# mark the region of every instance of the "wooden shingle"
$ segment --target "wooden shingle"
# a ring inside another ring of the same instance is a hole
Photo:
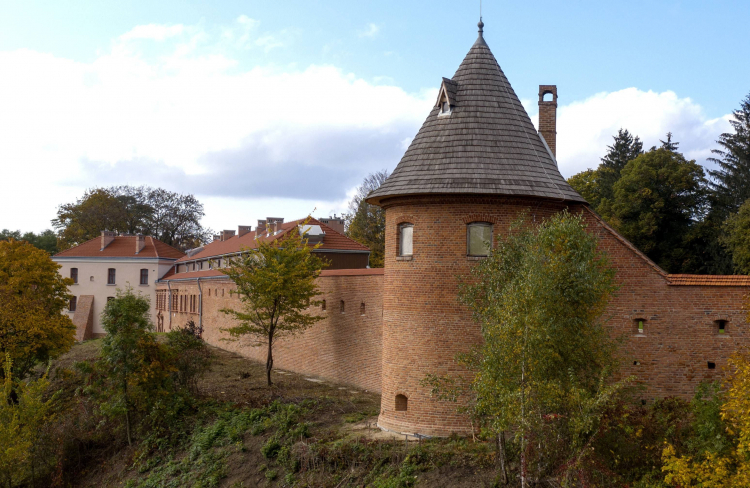
[[[529,196],[572,202],[586,202],[583,198],[569,186],[559,171],[556,164],[480,32],[479,37],[451,79],[443,78],[442,85],[455,105],[449,115],[441,114],[438,106],[434,107],[394,171],[381,187],[370,194],[366,201],[377,204],[385,198],[392,196],[435,194],[463,194]]]

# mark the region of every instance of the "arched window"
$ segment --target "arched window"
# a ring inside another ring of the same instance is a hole
[[[403,223],[399,225],[398,244],[399,256],[413,256],[413,224],[409,223]]]
[[[543,96],[543,101],[552,101],[554,100],[554,96],[552,92],[545,92]]]
[[[321,305],[322,311],[326,311],[327,310],[327,306],[325,298],[323,301],[322,299]]]
[[[345,304],[344,300],[341,300],[340,303],[340,313],[344,314],[345,312]]]
[[[489,256],[492,246],[492,224],[483,222],[475,222],[467,225],[467,256],[484,257]]]
[[[364,302],[361,302],[360,307],[360,315],[365,315],[365,307],[366,307]]]
[[[405,395],[401,394],[397,394],[395,398],[395,410],[398,411],[407,411],[408,407],[408,399]]]

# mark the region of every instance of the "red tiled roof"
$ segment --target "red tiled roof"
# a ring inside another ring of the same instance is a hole
[[[173,267],[169,272],[162,277],[159,281],[176,280],[185,280],[201,278],[226,277],[220,270],[215,269],[177,273],[175,272]],[[321,270],[320,277],[343,276],[355,276],[380,275],[384,274],[384,268],[362,268],[360,269],[348,269],[326,270]]]
[[[256,249],[259,241],[270,242],[281,237],[302,223],[305,219],[300,219],[295,221],[283,223],[279,234],[271,236],[264,236],[257,240],[255,238],[255,230],[241,236],[234,236],[224,241],[214,241],[206,245],[199,253],[181,258],[179,262],[191,261],[240,252],[241,248]],[[365,246],[337,232],[328,226],[311,217],[307,225],[319,225],[325,233],[322,245],[317,252],[323,252],[327,250],[341,250],[366,252],[370,250]]]
[[[136,236],[115,236],[113,241],[108,244],[103,250],[100,250],[101,246],[101,237],[94,238],[79,245],[55,254],[54,257],[124,257],[155,258],[178,259],[186,255],[177,249],[159,240],[149,236],[145,236],[145,247],[136,255]]]
[[[695,286],[750,286],[750,276],[738,275],[701,275],[679,274],[671,274],[667,276],[670,285]]]

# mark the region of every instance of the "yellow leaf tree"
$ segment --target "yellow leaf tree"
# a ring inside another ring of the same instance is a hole
[[[26,242],[12,240],[0,242],[0,335],[0,354],[9,356],[13,363],[13,376],[19,380],[23,379],[34,366],[67,351],[74,342],[75,328],[70,318],[63,312],[67,309],[69,300],[68,287],[73,282],[59,275],[58,270],[60,266],[53,262],[47,253]],[[5,374],[0,370],[0,379]]]

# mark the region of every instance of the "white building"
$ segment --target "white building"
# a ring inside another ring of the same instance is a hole
[[[69,291],[73,296],[70,303],[69,312],[77,328],[77,341],[106,334],[100,323],[100,316],[108,299],[115,297],[117,289],[125,289],[128,285],[136,292],[148,297],[154,305],[156,298],[156,290],[155,281],[164,276],[184,254],[180,251],[152,237],[139,235],[119,236],[111,232],[102,232],[101,236],[54,255],[52,259],[62,266],[59,271],[62,276],[72,278],[74,282]],[[157,315],[156,307],[152,305],[152,319],[158,330],[162,322]]]

